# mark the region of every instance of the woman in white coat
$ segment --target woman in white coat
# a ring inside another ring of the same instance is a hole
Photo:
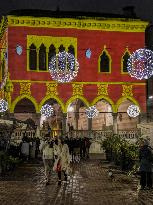
[[[56,170],[58,174],[58,183],[60,186],[61,182],[61,175],[63,171],[64,174],[64,180],[67,181],[67,174],[69,173],[70,169],[70,157],[68,145],[66,144],[65,143],[63,139],[59,139],[58,142],[56,139],[54,146],[54,155],[55,157],[54,170]]]

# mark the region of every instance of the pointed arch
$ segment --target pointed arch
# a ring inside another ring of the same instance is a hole
[[[40,47],[39,48],[39,70],[43,71],[47,70],[46,61],[46,48],[44,44],[42,43]]]
[[[29,47],[29,70],[37,70],[37,53],[36,46],[33,44],[32,43]]]
[[[130,57],[130,52],[127,47],[121,59],[121,73],[123,74],[127,74],[128,70],[127,69],[127,64],[128,60]]]
[[[52,99],[56,100],[61,107],[61,108],[64,113],[64,104],[60,98],[56,96],[52,95],[54,96],[45,96],[41,102],[40,101],[39,108],[39,113],[41,108],[47,100]]]
[[[48,66],[49,68],[49,63],[52,57],[56,55],[56,49],[54,45],[52,43],[49,48],[48,57]]]
[[[66,102],[64,112],[66,113],[69,105],[74,101],[78,99],[79,99],[88,107],[89,107],[89,103],[86,98],[82,97],[84,96],[75,95],[77,96],[73,96]]]
[[[99,55],[98,64],[98,68],[99,72],[104,73],[111,73],[111,66],[112,60],[110,55],[107,49],[106,50],[106,46],[104,46],[104,48],[100,56]]]
[[[13,114],[15,107],[19,101],[25,98],[29,99],[33,104],[35,108],[37,114],[38,112],[39,114],[39,109],[37,108],[39,108],[36,100],[34,100],[36,99],[31,96],[26,95],[22,95],[20,96],[19,96],[15,99],[11,105],[10,110],[11,114],[12,112]]]
[[[64,48],[63,44],[61,44],[58,49],[59,49],[59,52],[61,52],[65,51],[65,46]]]
[[[128,100],[132,102],[133,104],[137,105],[140,109],[141,111],[141,108],[138,102],[135,98],[129,96],[127,97],[122,97],[119,99],[118,100],[116,104],[116,110],[114,111],[118,112],[118,109],[121,104],[126,100]]]
[[[115,110],[115,106],[114,103],[109,97],[101,95],[97,97],[92,101],[91,105],[95,105],[98,101],[103,99],[110,104],[112,108],[112,112],[115,112],[116,108]]]
[[[68,48],[68,53],[73,54],[75,57],[75,50],[73,45],[70,45]]]

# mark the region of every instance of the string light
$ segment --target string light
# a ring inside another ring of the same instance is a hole
[[[86,114],[88,118],[93,118],[97,116],[99,112],[96,107],[97,106],[92,106],[86,109]]]
[[[142,79],[146,79],[150,78],[153,74],[153,52],[151,50],[147,49],[139,49],[134,52],[133,53],[130,57],[127,63],[127,69],[132,78],[133,77],[134,77],[141,80]]]
[[[79,64],[75,58],[73,54],[68,53],[65,51],[61,52],[59,52],[59,53],[52,57],[49,63],[49,71],[53,79],[59,82],[63,83],[72,81],[77,75],[79,68]]]
[[[54,110],[52,106],[48,104],[46,104],[43,106],[42,107],[40,111],[42,116],[49,117],[53,115],[54,114]]]
[[[127,114],[131,117],[133,117],[133,118],[138,116],[140,114],[140,110],[138,106],[136,105],[130,105],[127,110]]]
[[[8,104],[4,99],[0,99],[0,113],[1,113],[5,112],[8,108]]]

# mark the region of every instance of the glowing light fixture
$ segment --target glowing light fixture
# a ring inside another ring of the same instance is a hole
[[[128,61],[127,65],[127,69],[132,78],[133,77],[134,77],[141,80],[142,79],[146,79],[150,78],[153,74],[153,52],[151,50],[147,49],[139,49],[134,52],[133,52]]]
[[[75,58],[73,54],[68,53],[65,51],[61,52],[60,52],[51,58],[49,64],[49,71],[53,79],[59,82],[63,83],[72,81],[77,75],[79,68],[79,64]]]
[[[8,104],[4,99],[0,99],[0,113],[1,113],[5,112],[8,108]]]
[[[96,107],[97,106],[92,106],[86,109],[86,114],[88,118],[93,118],[97,116],[99,112]]]
[[[53,115],[54,114],[54,110],[52,106],[48,104],[44,104],[46,105],[42,106],[41,111],[40,109],[41,115],[42,115],[46,117],[49,117]]]
[[[138,116],[140,114],[140,110],[138,106],[136,105],[130,105],[127,110],[127,114],[131,117],[133,117],[133,118]]]

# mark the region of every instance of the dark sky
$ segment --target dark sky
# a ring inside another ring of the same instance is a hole
[[[60,9],[66,11],[89,11],[105,13],[109,13],[122,14],[122,8],[126,6],[135,6],[135,11],[138,17],[145,20],[149,20],[153,22],[153,0],[0,0],[0,15],[4,14],[10,11],[10,10],[23,9],[37,9],[56,10],[56,8],[58,4],[60,5]]]

